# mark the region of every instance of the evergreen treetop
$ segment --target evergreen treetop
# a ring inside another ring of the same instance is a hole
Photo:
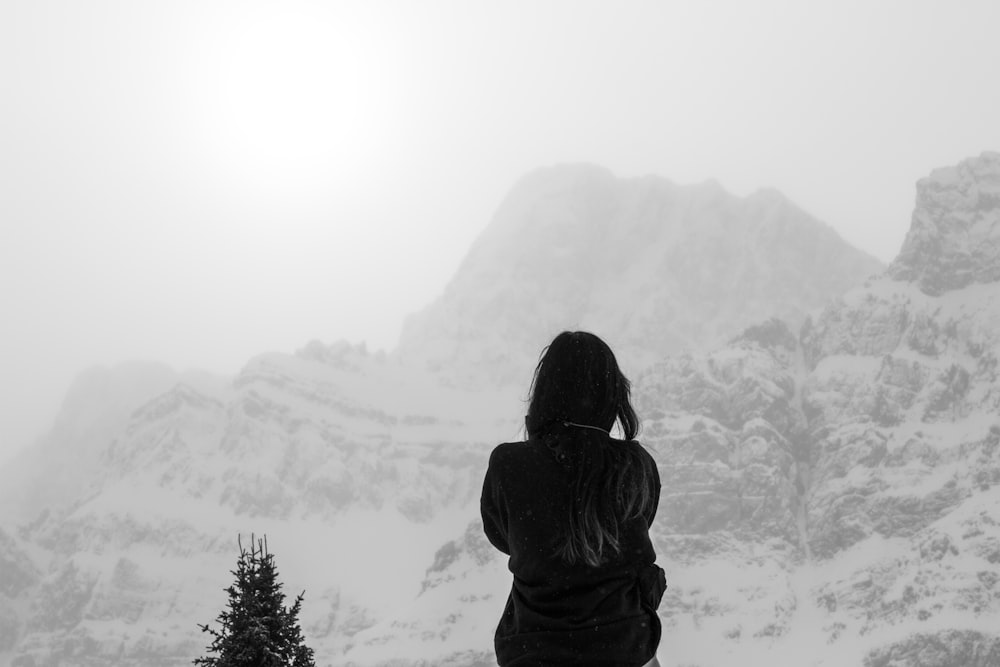
[[[240,554],[236,569],[230,572],[236,577],[234,584],[225,589],[229,597],[228,608],[219,613],[217,620],[221,628],[217,630],[201,624],[201,629],[213,637],[207,652],[212,655],[196,658],[193,664],[208,667],[315,667],[313,651],[305,645],[298,618],[305,592],[299,594],[290,608],[284,605],[285,599],[272,554],[267,551],[266,537],[255,541],[252,535],[250,549],[246,550],[238,539]]]

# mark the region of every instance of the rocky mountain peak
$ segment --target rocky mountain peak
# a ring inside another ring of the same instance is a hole
[[[925,294],[938,295],[976,283],[988,283],[1000,280],[1000,152],[984,152],[978,157],[967,159],[955,166],[937,169],[917,183],[917,198],[911,226],[899,255],[889,268],[890,277],[915,282]]]
[[[588,329],[603,337],[624,357],[626,365],[640,366],[668,355],[720,344],[749,325],[776,315],[796,325],[808,312],[884,268],[878,261],[847,244],[829,227],[807,214],[774,190],[764,190],[744,198],[730,194],[714,181],[684,187],[655,176],[620,179],[604,168],[589,165],[560,165],[528,173],[511,191],[438,300],[406,321],[397,354],[445,374],[462,368],[474,383],[512,381],[526,383],[542,346],[561,330]]]

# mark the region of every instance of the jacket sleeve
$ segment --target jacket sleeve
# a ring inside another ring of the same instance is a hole
[[[651,469],[650,480],[653,487],[651,490],[653,493],[653,502],[649,511],[646,516],[647,526],[651,527],[653,523],[659,504],[661,488],[661,483],[657,465],[654,458],[646,452],[648,463]]]
[[[510,554],[508,539],[508,516],[498,473],[497,450],[495,449],[491,455],[484,481],[480,504],[481,514],[485,534],[492,545],[505,554]]]

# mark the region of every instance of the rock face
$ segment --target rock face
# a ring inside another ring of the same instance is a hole
[[[920,633],[886,648],[875,651],[865,659],[864,667],[928,667],[940,665],[970,667],[989,667],[1000,663],[1000,638],[990,637],[982,633],[971,631],[946,631],[937,634]]]
[[[661,504],[656,544],[677,584],[660,607],[674,639],[687,647],[725,637],[733,643],[729,653],[719,646],[712,657],[696,648],[688,657],[697,664],[727,664],[738,651],[754,655],[762,638],[785,637],[771,664],[796,664],[798,641],[812,634],[830,654],[797,664],[925,664],[898,657],[929,651],[916,645],[938,646],[927,664],[967,664],[963,656],[985,654],[964,640],[991,647],[996,635],[976,633],[1000,620],[1000,595],[993,584],[999,529],[993,517],[1000,506],[996,358],[1000,345],[994,324],[999,316],[996,287],[954,292],[945,297],[929,297],[911,284],[885,280],[851,292],[805,323],[798,337],[774,323],[750,330],[718,352],[654,367],[640,378],[638,395],[649,420],[643,439],[656,453],[664,482],[672,489]],[[739,576],[728,568],[741,562],[754,565],[756,576]],[[923,639],[893,640],[902,630],[924,630]],[[732,574],[731,587],[718,585],[719,572]]]
[[[776,315],[798,325],[807,313],[884,268],[878,261],[846,244],[836,233],[772,190],[760,191],[741,200],[716,185],[678,186],[656,176],[622,181],[604,169],[586,165],[569,165],[538,170],[521,180],[503,202],[488,228],[477,240],[439,300],[406,321],[397,354],[443,373],[471,375],[476,384],[509,381],[526,385],[542,346],[563,329],[581,328],[599,333],[635,368],[682,351],[709,349],[751,324]]]
[[[301,621],[322,665],[337,661],[358,633],[388,614],[399,600],[417,596],[423,574],[439,545],[450,537],[455,516],[477,500],[479,477],[496,433],[516,434],[516,397],[481,394],[471,400],[462,392],[440,388],[421,375],[346,344],[328,346],[312,343],[294,355],[265,355],[252,360],[223,392],[212,393],[181,383],[139,405],[99,454],[99,486],[70,504],[45,513],[20,528],[19,542],[0,535],[0,660],[17,664],[118,664],[152,666],[189,664],[206,647],[196,623],[211,623],[223,607],[238,534],[267,534],[288,590],[307,590]],[[366,646],[351,653],[366,660]],[[26,557],[25,543],[41,558]]]
[[[947,265],[936,254],[902,254],[893,267],[908,267],[844,291],[797,324],[769,317],[742,328],[713,349],[656,357],[678,339],[642,329],[645,298],[658,299],[659,282],[645,290],[625,271],[632,300],[593,296],[605,252],[549,247],[564,279],[524,292],[490,267],[493,244],[509,248],[532,235],[516,226],[489,228],[495,242],[478,246],[463,269],[486,303],[500,304],[504,295],[531,316],[517,327],[500,318],[488,327],[460,314],[479,313],[458,284],[429,311],[399,355],[373,355],[347,345],[310,343],[296,354],[258,356],[225,388],[180,381],[145,398],[95,444],[86,491],[0,533],[0,664],[181,666],[201,654],[206,643],[196,624],[212,621],[224,603],[238,533],[267,534],[287,591],[307,590],[301,616],[307,641],[322,665],[493,665],[492,637],[511,582],[504,561],[482,535],[477,499],[489,451],[498,441],[518,439],[525,387],[454,386],[454,376],[425,370],[439,361],[498,364],[496,333],[511,337],[512,361],[527,328],[554,303],[580,314],[580,325],[618,322],[647,360],[632,377],[643,442],[658,461],[663,489],[652,536],[669,584],[659,610],[664,629],[660,660],[673,665],[815,667],[996,666],[1000,632],[1000,285],[983,274],[945,290],[927,290],[926,278]],[[617,182],[604,172],[584,169],[579,194],[588,205],[563,222],[593,225],[620,204]],[[707,206],[693,190],[685,193],[688,211]],[[526,182],[544,193],[552,186],[544,173]],[[565,191],[548,197],[554,211],[564,211]],[[457,341],[452,360],[437,356],[449,350],[433,341]],[[673,189],[650,179],[628,188]],[[619,269],[644,251],[622,252]],[[569,235],[596,245],[597,232]],[[976,216],[998,215],[979,200]],[[543,271],[530,261],[519,272]]]
[[[637,408],[645,417],[644,441],[661,464],[661,481],[670,491],[661,501],[659,527],[672,534],[703,535],[723,530],[740,539],[779,539],[791,545],[802,545],[797,523],[802,501],[795,492],[803,453],[799,444],[807,428],[797,392],[798,379],[797,344],[794,334],[779,319],[751,328],[720,351],[694,357],[687,355],[653,366],[637,380]]]
[[[19,609],[23,608],[25,602],[38,582],[40,575],[37,567],[31,558],[23,549],[18,539],[0,529],[0,655],[13,649],[20,633]]]
[[[917,184],[917,204],[910,229],[900,253],[889,269],[889,274],[898,279],[915,282],[926,294],[937,295],[975,283],[989,283],[1000,279],[1000,152],[985,152],[979,157],[966,160],[954,167],[938,169]]]

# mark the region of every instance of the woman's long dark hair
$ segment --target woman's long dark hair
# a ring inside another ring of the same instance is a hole
[[[654,501],[649,478],[652,473],[644,463],[639,449],[611,439],[609,433],[617,420],[626,441],[633,441],[639,430],[639,420],[630,402],[630,383],[620,370],[613,353],[606,343],[590,332],[561,332],[544,351],[534,373],[525,424],[529,439],[542,439],[560,461],[569,466],[574,490],[565,532],[560,538],[556,554],[571,565],[581,560],[591,566],[598,566],[607,559],[609,552],[620,553],[619,530],[622,521],[648,514]]]

